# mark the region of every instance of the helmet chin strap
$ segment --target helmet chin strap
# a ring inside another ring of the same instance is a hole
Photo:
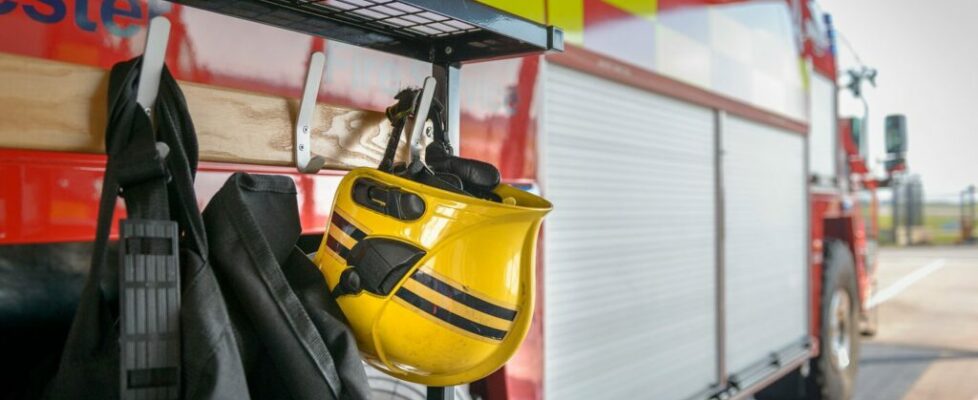
[[[474,197],[498,202],[501,198],[493,192],[500,182],[500,174],[493,165],[480,161],[453,156],[452,147],[448,140],[442,115],[442,105],[433,96],[435,81],[431,77],[424,81],[426,87],[401,90],[395,97],[399,102],[387,109],[386,114],[392,123],[393,129],[383,158],[378,169],[398,176],[441,189]],[[401,133],[410,127],[408,141],[410,152],[410,160],[405,164],[393,164]],[[421,157],[422,141],[426,126],[430,123],[432,141],[425,150],[425,158]]]
[[[411,156],[409,160],[410,164],[423,163],[420,157],[425,125],[430,121],[434,142],[445,141],[444,125],[441,114],[442,106],[433,96],[435,81],[430,77],[425,80],[426,88],[409,88],[401,91],[394,97],[398,102],[386,109],[386,115],[392,124],[392,130],[382,159],[377,169],[386,172],[392,172],[394,168],[394,160],[402,133],[410,125],[410,131],[408,140]],[[442,144],[450,149],[452,147],[447,143]],[[426,118],[419,118],[423,114]]]

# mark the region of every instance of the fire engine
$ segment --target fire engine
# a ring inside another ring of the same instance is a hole
[[[867,302],[875,285],[876,181],[867,165],[862,136],[852,134],[859,121],[838,116],[839,80],[831,21],[809,0],[481,0],[485,4],[528,20],[563,28],[565,52],[467,64],[460,70],[460,154],[496,164],[506,181],[543,194],[556,205],[545,224],[538,256],[537,305],[531,330],[517,355],[502,369],[467,389],[488,400],[628,398],[684,399],[797,398],[846,399],[852,392],[858,361],[859,335],[875,330]],[[301,175],[291,163],[291,121],[311,51],[324,51],[327,64],[318,102],[330,105],[330,125],[314,129],[313,153],[343,150],[334,166],[369,165],[356,155],[375,150],[383,111],[399,88],[416,85],[431,72],[430,64],[182,5],[158,0],[21,0],[0,2],[0,318],[6,364],[24,366],[1,377],[3,389],[21,395],[43,369],[55,365],[84,280],[96,219],[104,159],[102,144],[108,67],[141,54],[149,17],[163,14],[173,25],[166,61],[182,85],[200,137],[202,162],[196,188],[202,206],[234,170],[289,175],[297,182],[304,239],[314,249],[327,224],[333,195],[343,170]],[[393,2],[370,0],[328,0],[365,8]],[[365,138],[346,142],[338,131],[354,131]],[[904,136],[902,123],[892,135]]]

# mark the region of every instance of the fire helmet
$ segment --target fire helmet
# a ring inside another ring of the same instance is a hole
[[[499,182],[497,170],[489,164],[452,156],[436,106],[429,115],[434,125],[434,141],[426,150],[427,165],[419,161],[412,150],[414,160],[406,166],[392,166],[393,153],[406,120],[414,114],[420,96],[416,90],[399,93],[399,104],[387,110],[395,128],[381,169],[359,168],[347,173],[338,187],[328,228],[315,259],[332,293],[347,320],[366,362],[399,379],[432,386],[450,386],[482,379],[503,365],[515,352],[527,333],[533,315],[536,241],[543,216],[551,210],[551,204],[544,198]],[[418,137],[409,137],[409,143],[416,146]]]

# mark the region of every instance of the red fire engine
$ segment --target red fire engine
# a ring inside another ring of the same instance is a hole
[[[565,53],[469,64],[461,68],[461,155],[494,163],[507,181],[542,193],[556,205],[545,225],[538,266],[538,299],[534,324],[519,353],[500,371],[468,388],[488,399],[659,398],[747,398],[766,388],[759,396],[846,399],[851,392],[858,360],[859,332],[873,330],[866,303],[872,293],[875,269],[876,185],[850,129],[854,122],[838,117],[838,76],[831,26],[811,1],[671,0],[483,0],[487,4],[534,21],[564,29]],[[55,362],[85,274],[90,241],[94,233],[104,158],[101,146],[107,70],[112,64],[141,54],[147,20],[152,15],[166,15],[173,25],[166,63],[184,88],[201,140],[201,166],[196,188],[203,205],[233,170],[290,175],[297,182],[303,231],[313,245],[322,234],[342,170],[300,175],[291,164],[291,111],[301,90],[309,54],[320,49],[328,56],[319,102],[330,105],[330,125],[314,131],[313,153],[339,147],[349,157],[336,160],[338,166],[368,165],[354,155],[370,150],[373,142],[345,143],[333,130],[359,130],[371,136],[397,89],[417,84],[432,71],[429,64],[164,1],[125,0],[19,0],[0,3],[0,234],[0,309],[6,358],[34,364]],[[8,374],[2,388],[28,380],[25,374]],[[373,7],[374,0],[329,0]]]

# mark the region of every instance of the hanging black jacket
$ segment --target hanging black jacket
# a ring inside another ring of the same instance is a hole
[[[296,245],[301,231],[294,182],[289,177],[253,175],[240,172],[232,175],[207,206],[203,214],[210,245],[210,258],[228,301],[251,391],[258,398],[323,399],[369,399],[369,390],[354,338],[346,326],[338,306],[329,294],[324,278],[315,265]]]
[[[109,82],[109,115],[106,133],[107,162],[92,264],[65,347],[58,372],[47,387],[46,396],[53,399],[118,399],[122,385],[120,362],[120,285],[118,259],[108,251],[109,230],[117,197],[121,193],[126,202],[128,220],[177,221],[180,259],[179,376],[158,381],[179,386],[178,392],[165,398],[200,399],[360,399],[369,397],[364,371],[351,336],[343,323],[317,269],[293,247],[299,231],[294,187],[288,178],[234,175],[208,206],[207,230],[198,208],[192,182],[197,168],[197,141],[183,95],[165,67],[153,113],[158,127],[155,138],[150,120],[135,100],[140,58],[114,65]]]

